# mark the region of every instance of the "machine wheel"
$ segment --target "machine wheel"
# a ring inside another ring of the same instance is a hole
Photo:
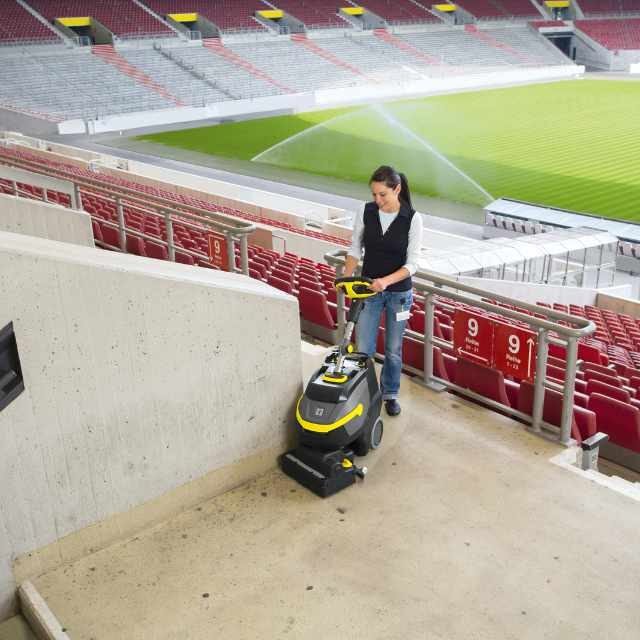
[[[376,449],[379,447],[383,437],[383,432],[384,428],[382,419],[378,417],[374,423],[371,429],[370,440],[370,445],[371,449]]]
[[[353,450],[355,455],[361,457],[367,455],[370,449],[375,449],[379,447],[383,436],[383,421],[378,417],[371,426],[367,427],[361,435],[352,445]]]

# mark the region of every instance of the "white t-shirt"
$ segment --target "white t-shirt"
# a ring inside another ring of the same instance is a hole
[[[423,226],[422,215],[416,212],[412,218],[409,234],[409,238],[406,261],[403,266],[408,270],[410,275],[414,275],[416,273],[421,253]],[[364,210],[360,210],[354,219],[354,225],[352,237],[352,242],[348,254],[358,260],[362,259],[363,246],[364,224]],[[392,222],[398,215],[399,211],[389,213],[379,210],[379,216],[383,234],[385,234]]]

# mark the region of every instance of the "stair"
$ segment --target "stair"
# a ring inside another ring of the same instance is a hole
[[[182,58],[171,51],[163,49],[160,45],[155,44],[154,47],[161,55],[189,74],[193,77],[203,82],[212,88],[222,93],[232,100],[238,100],[240,97],[232,93],[211,79],[193,65],[189,63]]]
[[[295,93],[295,91],[288,87],[237,54],[225,47],[220,38],[206,38],[202,40],[204,46],[214,53],[225,58],[235,65],[240,67],[255,76],[277,87],[286,93]]]
[[[155,92],[179,106],[185,106],[185,104],[173,95],[164,87],[156,82],[137,68],[131,64],[116,52],[113,45],[94,45],[91,52],[96,55],[106,62],[114,66],[124,74],[132,78],[138,83]]]
[[[441,61],[437,58],[421,51],[415,47],[394,36],[385,29],[374,29],[374,35],[378,38],[395,47],[406,52],[410,53],[421,60],[434,65],[442,65]]]
[[[356,75],[367,77],[367,76],[364,72],[352,65],[346,62],[318,45],[313,41],[307,38],[306,34],[302,33],[298,33],[291,36],[291,40],[305,47],[314,53],[335,65],[347,70]]]
[[[524,62],[529,63],[534,63],[535,61],[529,56],[515,49],[509,45],[503,43],[482,31],[474,24],[466,24],[464,28],[466,32],[488,45],[505,51]]]

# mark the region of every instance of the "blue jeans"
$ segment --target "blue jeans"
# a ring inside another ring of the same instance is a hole
[[[356,331],[357,345],[357,350],[372,356],[376,353],[376,341],[382,312],[385,311],[385,355],[380,382],[383,400],[397,399],[399,391],[402,362],[402,339],[407,320],[397,320],[396,313],[410,311],[412,303],[412,290],[396,292],[385,291],[364,300],[364,305],[359,318]]]

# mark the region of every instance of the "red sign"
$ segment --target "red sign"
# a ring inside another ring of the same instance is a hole
[[[209,233],[209,257],[212,264],[222,270],[229,271],[227,248],[227,242],[224,236],[217,234]]]
[[[454,348],[456,356],[465,358],[487,366],[491,365],[493,338],[493,323],[487,318],[471,312],[460,309],[456,309],[454,317]]]
[[[494,322],[494,367],[509,375],[519,379],[531,380],[535,377],[537,341],[537,333],[522,328],[498,322]]]

